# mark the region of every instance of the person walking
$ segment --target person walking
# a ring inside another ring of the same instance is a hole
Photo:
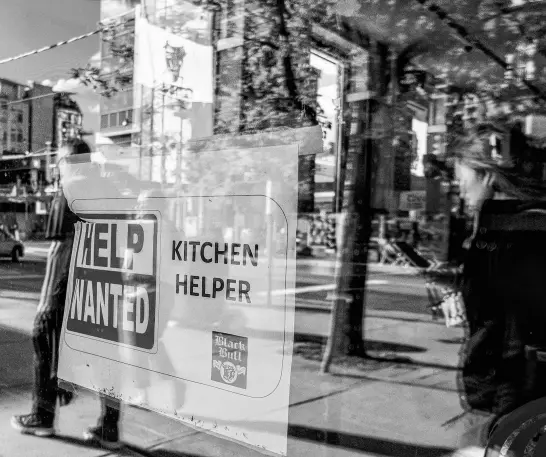
[[[509,163],[493,158],[487,149],[486,135],[473,134],[454,147],[456,175],[459,181],[461,196],[475,219],[473,234],[464,261],[461,288],[467,322],[467,338],[461,354],[461,374],[459,384],[462,404],[467,412],[462,416],[463,432],[460,437],[458,456],[484,454],[491,432],[511,412],[528,402],[546,395],[545,371],[527,359],[528,348],[535,346],[546,346],[546,308],[542,302],[546,292],[546,191],[542,184],[525,176]]]
[[[32,411],[28,414],[12,416],[11,424],[14,428],[24,433],[45,437],[54,435],[57,400],[61,406],[67,405],[72,399],[73,394],[58,387],[57,373],[59,348],[70,267],[72,249],[75,232],[75,223],[80,220],[69,208],[62,189],[59,189],[52,202],[46,228],[46,239],[51,240],[51,245],[48,253],[46,270],[32,335],[34,354],[34,382],[32,396]],[[95,441],[108,448],[115,449],[120,447],[118,423],[120,415],[118,402],[101,397],[102,413],[96,427],[89,428],[83,435],[86,440]],[[90,154],[91,150],[85,142],[76,139],[58,152],[58,160],[74,154]]]

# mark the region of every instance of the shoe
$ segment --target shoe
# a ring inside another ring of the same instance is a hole
[[[35,413],[24,415],[17,415],[12,417],[11,422],[12,427],[21,432],[21,433],[30,434],[41,437],[48,437],[55,434],[54,425],[54,419],[47,419]]]
[[[83,434],[83,436],[86,441],[98,443],[103,447],[107,449],[113,450],[117,450],[123,447],[122,443],[119,440],[119,430],[117,426],[108,428],[99,426],[88,428]]]

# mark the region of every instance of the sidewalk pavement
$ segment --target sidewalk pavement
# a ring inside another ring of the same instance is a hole
[[[432,321],[429,315],[374,310],[367,315],[365,333],[368,345],[375,353],[388,359],[393,356],[412,359],[395,362],[367,363],[345,367],[334,366],[331,374],[320,375],[318,362],[295,354],[293,361],[289,421],[289,441],[288,456],[336,456],[438,457],[448,455],[455,447],[460,430],[457,425],[445,425],[461,413],[456,386],[458,342],[463,334],[461,329],[446,329],[441,323]],[[95,422],[99,412],[99,401],[91,394],[83,394],[71,405],[62,409],[59,414],[58,437],[49,439],[21,435],[11,428],[9,422],[11,415],[29,411],[32,374],[30,333],[36,301],[0,297],[0,321],[3,327],[0,337],[3,356],[0,372],[0,456],[40,457],[141,455],[162,457],[227,456],[257,457],[263,455],[236,443],[224,440],[193,429],[179,422],[151,412],[129,407],[124,409],[122,423],[122,437],[129,447],[122,452],[114,453],[85,445],[80,439],[82,430]],[[319,340],[327,335],[329,316],[324,313],[299,312],[296,318],[296,339],[300,342]]]

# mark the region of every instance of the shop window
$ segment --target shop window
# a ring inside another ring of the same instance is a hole
[[[123,111],[119,113],[119,117],[120,125],[125,126],[132,124],[132,110],[126,110],[128,111]]]
[[[108,126],[108,115],[101,115],[101,123],[100,125],[101,129],[107,128]]]
[[[109,127],[114,127],[118,125],[118,113],[111,113],[109,116]]]

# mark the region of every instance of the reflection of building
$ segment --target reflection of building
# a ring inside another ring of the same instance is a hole
[[[0,79],[0,128],[1,154],[22,153],[27,149],[26,144],[28,129],[24,127],[28,122],[28,118],[25,120],[27,108],[25,104],[16,102],[22,100],[25,96],[25,86],[9,80]]]
[[[83,119],[81,111],[77,103],[69,97],[63,94],[57,94],[54,99],[54,118],[55,126],[53,131],[54,133],[52,141],[52,146],[57,148],[62,147],[68,140],[81,137],[82,133],[82,125]]]
[[[46,213],[47,189],[54,180],[55,150],[71,138],[80,138],[82,131],[82,115],[77,103],[72,100],[69,95],[53,92],[51,87],[33,83],[24,85],[2,79],[0,94],[1,157],[0,162],[0,212],[17,221],[23,234],[33,229],[36,222]]]
[[[176,156],[186,141],[215,134],[234,134],[271,127],[296,126],[302,125],[300,112],[283,114],[282,109],[270,116],[276,105],[266,96],[264,102],[253,102],[249,85],[263,83],[262,74],[247,64],[256,51],[265,62],[268,58],[263,46],[252,49],[252,39],[245,43],[246,30],[255,30],[269,40],[268,29],[275,21],[252,25],[257,18],[251,12],[254,4],[261,11],[260,2],[220,2],[223,8],[213,11],[184,0],[142,0],[140,4],[147,20],[133,17],[140,14],[131,8],[136,2],[118,2],[117,16],[119,44],[134,44],[135,59],[133,68],[110,53],[110,43],[102,43],[102,70],[114,76],[117,69],[134,77],[130,88],[101,101],[101,134],[116,143],[137,146],[153,165],[143,174],[152,180],[172,180],[168,170],[178,167],[169,158]],[[406,114],[401,127],[394,129],[387,94],[377,76],[382,72],[374,66],[384,57],[379,55],[386,50],[365,35],[351,37],[314,25],[311,31],[310,49],[293,58],[310,63],[311,68],[304,84],[305,105],[318,104],[317,119],[323,127],[324,148],[311,155],[300,158],[300,212],[341,210],[339,195],[343,194],[347,202],[352,192],[351,181],[357,171],[353,160],[361,147],[362,128],[367,128],[375,143],[372,201],[375,210],[397,213],[400,192],[412,190],[411,170],[415,160],[414,138],[411,129],[412,118],[426,116],[428,101],[408,93],[408,88],[401,96]],[[371,126],[357,125],[361,110],[381,90],[384,94],[383,107],[376,113]],[[109,23],[113,0],[102,0],[101,15],[103,22]],[[275,94],[278,87],[265,90]]]
[[[130,8],[130,2],[127,2],[124,9],[114,9],[121,15],[114,18],[105,18],[105,22],[112,21],[116,24],[114,34],[108,35],[101,42],[101,70],[103,74],[110,75],[111,79],[119,75],[131,77],[133,72],[133,57],[114,55],[113,48],[119,48],[125,46],[134,47],[135,34],[134,7]],[[133,87],[131,83],[109,97],[101,97],[100,106],[100,134],[117,144],[130,145],[132,134],[138,132],[133,121]],[[107,0],[103,0],[102,10],[111,3]]]
[[[32,82],[24,85],[11,81],[1,79],[0,84],[0,152],[3,156],[39,152],[45,149],[47,143],[50,142],[53,148],[61,146],[63,142],[70,138],[75,138],[81,136],[82,116],[79,107],[67,94],[53,92],[52,88]]]

